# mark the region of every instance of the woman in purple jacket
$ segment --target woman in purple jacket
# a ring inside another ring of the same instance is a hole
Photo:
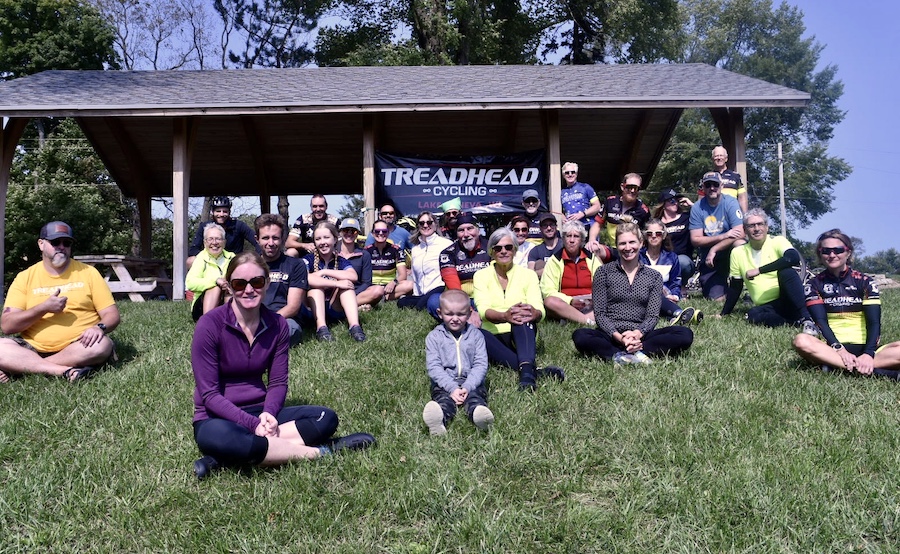
[[[314,458],[345,449],[361,449],[376,442],[371,434],[357,433],[338,438],[332,437],[338,425],[338,417],[331,409],[320,406],[284,406],[288,380],[289,329],[283,317],[261,305],[268,284],[269,268],[256,252],[243,252],[235,257],[228,266],[225,277],[233,295],[232,300],[200,317],[192,342],[192,364],[196,387],[194,394],[195,412],[193,420],[194,436],[203,457],[194,462],[194,472],[201,480],[220,465],[233,466],[255,465],[276,466],[301,458]]]

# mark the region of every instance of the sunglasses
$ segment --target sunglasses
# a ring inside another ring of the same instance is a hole
[[[848,249],[845,247],[823,247],[819,249],[819,253],[824,256],[829,255],[839,255],[845,253]]]
[[[449,217],[451,217],[458,216],[460,212],[459,210],[449,210],[444,213]]]
[[[511,244],[508,244],[504,245],[493,245],[492,249],[494,253],[499,253],[503,251],[511,252],[514,248],[515,247]]]
[[[529,231],[530,230],[526,227],[527,228],[515,228],[513,229],[515,233],[528,233]]]
[[[624,185],[624,190],[631,192],[636,192],[640,187],[637,185]]]
[[[388,230],[384,229],[377,229],[372,231],[372,234],[381,236],[382,235],[388,235]]]
[[[539,204],[539,200],[537,199],[527,199],[524,202],[524,203],[529,205],[536,204],[534,205]]]
[[[565,170],[564,175],[576,175],[577,173],[577,171],[566,171]]]
[[[233,291],[241,291],[245,290],[248,284],[255,290],[261,290],[266,284],[266,276],[257,276],[249,280],[243,279],[232,279],[229,283]]]
[[[392,211],[383,211],[379,213],[382,216],[394,216],[396,212]]]
[[[713,181],[708,181],[703,183],[704,188],[718,188],[722,185],[721,184]]]
[[[54,248],[61,245],[66,248],[70,248],[73,244],[73,240],[65,238],[58,238],[49,240],[49,242]]]
[[[678,199],[677,197],[675,198],[671,198],[666,200],[667,203],[676,204],[678,203]]]
[[[542,227],[553,227],[557,226],[557,222],[548,220],[540,223],[541,228]]]
[[[649,237],[661,237],[664,235],[664,231],[646,231],[645,234]]]
[[[340,230],[340,232],[345,234],[349,234],[353,233],[354,234],[358,234],[359,232],[357,229],[353,228],[345,228]]]
[[[434,224],[434,220],[419,220],[417,224],[421,227],[426,227],[431,226]]]

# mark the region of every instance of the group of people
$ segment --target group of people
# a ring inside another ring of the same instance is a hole
[[[397,209],[384,203],[364,245],[360,222],[352,217],[339,222],[328,214],[324,197],[313,196],[312,211],[289,230],[279,214],[263,214],[252,228],[230,218],[230,201],[214,200],[213,220],[199,229],[185,285],[195,292],[191,311],[197,323],[190,352],[195,382],[193,433],[201,454],[193,469],[201,479],[220,466],[273,465],[372,446],[376,438],[366,432],[334,437],[339,417],[325,406],[285,406],[290,349],[301,342],[303,319],[314,323],[316,340],[334,340],[328,324],[343,319],[353,340],[366,341],[359,319],[360,307],[396,300],[399,307],[428,311],[438,324],[426,337],[425,364],[431,391],[421,417],[430,434],[443,435],[460,408],[478,429],[488,429],[493,423],[485,380],[489,363],[515,370],[521,391],[535,391],[541,377],[564,381],[565,370],[549,364],[537,365],[537,326],[547,317],[578,324],[571,337],[578,352],[622,365],[649,365],[656,356],[676,356],[690,349],[695,335],[687,324],[700,319],[694,308],[681,306],[685,276],[693,272],[692,249],[698,249],[700,280],[705,297],[724,301],[719,318],[732,313],[745,286],[754,305],[746,314],[751,324],[801,326],[792,344],[799,356],[825,369],[900,378],[900,341],[880,346],[881,311],[878,287],[865,275],[851,268],[853,242],[837,228],[820,235],[815,250],[826,270],[804,283],[794,269],[800,255],[784,237],[768,236],[768,216],[761,210],[742,207],[740,176],[713,171],[703,176],[703,196],[693,203],[672,188],[663,191],[653,212],[639,200],[640,176],[625,175],[620,194],[601,204],[590,186],[577,181],[577,164],[566,164],[561,234],[556,215],[541,211],[537,191],[523,193],[523,212],[484,238],[476,217],[451,202],[440,219],[428,210],[418,214],[411,234],[397,224]],[[95,269],[70,257],[76,234],[66,222],[55,221],[42,226],[37,243],[42,260],[17,275],[8,292],[0,323],[3,334],[16,336],[0,338],[0,383],[30,372],[79,382],[116,357],[110,335],[120,323],[119,311],[107,284]],[[728,160],[723,148],[713,151],[714,161]]]

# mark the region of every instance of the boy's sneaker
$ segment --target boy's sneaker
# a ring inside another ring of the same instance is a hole
[[[359,342],[363,342],[367,338],[360,325],[355,325],[349,328],[349,333],[353,340]]]
[[[473,412],[472,421],[477,428],[481,430],[486,430],[490,428],[494,421],[494,416],[491,410],[486,406],[478,405]]]
[[[646,365],[650,365],[653,363],[651,358],[645,354],[641,351],[637,351],[632,355],[636,363]]]
[[[675,314],[669,321],[669,325],[680,325],[685,326],[689,324],[693,318],[696,312],[695,308],[691,307],[687,307],[683,309],[675,313]]]
[[[810,335],[816,337],[820,335],[818,327],[813,320],[809,319],[805,319],[801,321],[802,333]]]
[[[444,435],[447,431],[443,421],[444,415],[442,409],[438,403],[434,401],[429,401],[425,406],[422,415],[423,420],[428,428],[431,435]],[[493,417],[491,413],[491,418],[493,421]]]
[[[332,342],[335,340],[330,330],[325,326],[321,326],[316,331],[316,337],[317,341]]]
[[[635,356],[631,354],[624,351],[621,351],[616,353],[613,357],[614,367],[619,368],[628,365],[637,363]]]

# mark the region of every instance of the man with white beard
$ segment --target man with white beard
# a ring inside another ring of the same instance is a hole
[[[60,220],[42,226],[37,244],[41,252],[41,260],[17,275],[8,292],[0,323],[0,329],[6,335],[19,334],[11,338],[0,338],[0,383],[9,381],[11,375],[33,373],[64,378],[72,382],[89,377],[114,354],[114,344],[108,336],[120,323],[120,315],[108,285],[96,269],[70,258],[74,239],[71,226]]]

